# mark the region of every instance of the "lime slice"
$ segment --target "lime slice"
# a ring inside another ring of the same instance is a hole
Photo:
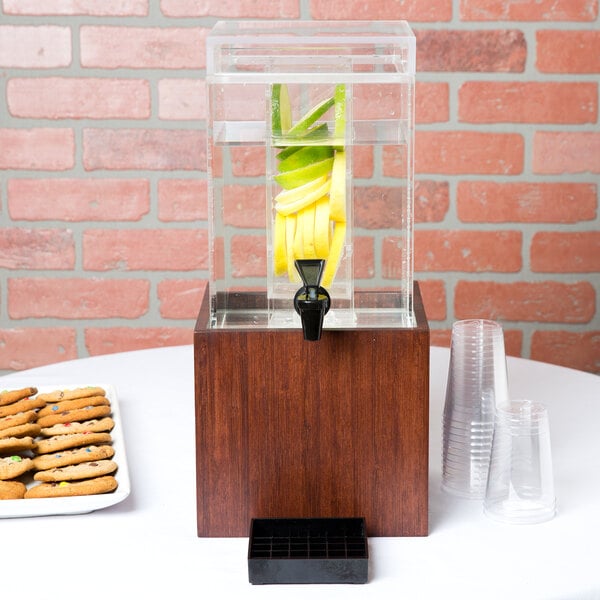
[[[277,83],[272,86],[271,108],[272,112],[272,134],[275,136],[280,136],[285,133],[290,129],[292,123],[291,112],[291,106],[289,98],[288,90],[286,85]]]
[[[328,110],[333,106],[335,101],[333,97],[325,100],[315,106],[307,113],[294,125],[286,133],[287,136],[293,136],[301,134],[304,132]]]
[[[280,162],[279,167],[279,172],[285,172],[301,168],[328,158],[333,157],[333,150],[331,146],[306,146],[301,148]]]
[[[330,218],[337,222],[346,222],[346,152],[338,150],[335,155],[332,171],[331,179],[330,198]]]
[[[306,146],[301,145],[295,146],[287,146],[276,155],[277,160],[282,161],[286,159]]]
[[[326,159],[294,170],[284,172],[274,176],[275,181],[284,189],[292,189],[305,184],[317,178],[330,172],[333,164],[333,158]]]
[[[336,149],[343,150],[345,145],[346,125],[346,92],[344,84],[340,84],[335,87],[334,98],[335,105],[334,112],[334,137],[336,141],[341,141],[341,144],[336,145]]]

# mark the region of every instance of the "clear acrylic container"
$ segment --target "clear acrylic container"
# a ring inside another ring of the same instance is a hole
[[[301,283],[293,266],[296,258],[324,258],[326,266],[321,284],[331,296],[331,310],[325,315],[324,328],[413,327],[413,181],[415,38],[407,22],[327,22],[280,21],[274,22],[218,22],[207,38],[208,150],[211,328],[284,328],[301,326],[292,301]]]

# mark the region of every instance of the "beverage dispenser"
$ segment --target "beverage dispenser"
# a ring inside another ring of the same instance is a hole
[[[407,22],[331,22],[277,21],[273,22],[218,22],[207,37],[207,115],[210,281],[202,302],[194,334],[198,536],[247,536],[251,517],[365,517],[370,536],[427,535],[429,331],[417,284],[413,279],[413,194],[415,38]]]

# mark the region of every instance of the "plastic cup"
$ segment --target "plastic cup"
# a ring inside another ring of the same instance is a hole
[[[493,321],[475,319],[455,322],[452,329],[451,354],[443,418],[443,449],[442,488],[451,494],[471,498],[483,498],[485,494],[493,436],[496,406],[508,400],[508,392],[503,333],[501,326]]]
[[[515,400],[509,404],[498,408],[484,506],[484,513],[494,519],[510,523],[538,523],[552,519],[556,512],[549,424],[547,411],[543,404],[527,400]]]

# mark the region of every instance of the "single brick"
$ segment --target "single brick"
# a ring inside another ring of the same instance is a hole
[[[531,355],[532,359],[590,372],[600,375],[600,331],[596,330],[583,332],[537,330],[533,332],[531,343]]]
[[[353,190],[354,202],[354,218],[356,226],[368,229],[379,229],[402,228],[402,216],[401,212],[406,200],[406,188],[398,186],[355,186]],[[414,198],[414,214],[415,222],[435,222],[442,221],[449,208],[449,191],[447,182],[427,181],[416,181],[415,185]]]
[[[463,84],[459,90],[459,120],[464,122],[481,123],[511,122],[516,123],[555,123],[574,124],[595,123],[598,115],[598,92],[596,83],[578,82],[511,82],[471,81]]]
[[[243,228],[257,228],[264,229],[266,225],[267,213],[266,214],[265,191],[263,185],[229,185],[223,187],[223,224]]]
[[[600,231],[552,232],[546,231],[535,233],[532,239],[530,251],[531,270],[535,272],[554,273],[600,273]]]
[[[264,147],[248,146],[243,146],[239,147],[230,147],[231,166],[232,172],[235,177],[264,177],[266,170],[266,152]]]
[[[80,27],[81,63],[82,67],[112,69],[125,68],[160,69],[200,69],[205,67],[205,39],[208,30],[200,27],[178,28],[107,26],[96,26],[84,25]]]
[[[370,236],[355,236],[353,239],[353,273],[355,279],[372,279],[375,274],[375,255],[374,238]]]
[[[176,279],[174,280],[164,280],[159,282],[157,288],[157,293],[160,304],[160,314],[162,318],[169,319],[197,319],[201,301],[206,289],[208,282],[203,280],[188,280]]]
[[[435,230],[417,230],[415,232],[415,248],[414,267],[416,271],[508,272],[518,272],[522,266],[521,250],[522,246],[522,233],[517,231]],[[382,261],[387,262],[393,255],[394,244],[389,243],[384,245]]]
[[[187,345],[193,343],[193,327],[187,327],[178,328],[172,327],[91,327],[85,329],[85,345],[90,355],[92,356],[160,347]]]
[[[594,173],[600,173],[600,133],[593,131],[561,132],[545,131],[538,131],[534,133],[533,146],[533,172],[541,174],[581,173],[587,172]]]
[[[148,312],[150,283],[146,279],[134,280],[121,280],[78,278],[63,279],[51,278],[15,278],[8,281],[8,314],[13,319],[36,318],[84,319],[105,318],[137,318]]]
[[[600,32],[597,28],[590,30],[542,30],[536,32],[536,67],[540,72],[549,73],[600,73]]]
[[[123,230],[97,229],[83,232],[83,269],[94,271],[121,270],[125,271],[138,270],[176,270],[183,271],[208,268],[208,232],[203,229],[183,229],[139,230],[135,229]]]
[[[447,315],[446,302],[446,293],[445,282],[442,280],[430,280],[418,279],[419,286],[422,297],[425,310],[428,320],[445,320]]]
[[[94,129],[83,130],[83,161],[85,170],[111,169],[116,170],[143,169],[152,170],[206,170],[206,132],[190,130],[108,129]]]
[[[415,120],[417,124],[433,123],[440,122],[448,122],[450,113],[449,104],[449,85],[445,82],[417,82],[415,88]]]
[[[416,180],[414,183],[414,219],[415,223],[430,222],[438,222],[443,221],[448,211],[450,202],[448,182],[429,180]]]
[[[37,128],[33,129],[0,129],[0,169],[17,169],[61,171],[71,169],[75,163],[75,150],[74,131],[69,128]]]
[[[463,281],[457,281],[455,289],[454,310],[456,319],[485,318],[500,321],[504,320],[515,321],[571,323],[587,323],[594,317],[596,300],[593,286],[588,282],[565,283],[552,281],[518,282],[504,283],[489,281]]]
[[[406,201],[406,186],[375,186],[361,187],[355,186],[353,190],[354,202],[354,222],[356,227],[368,229],[400,229],[403,224],[402,208]]]
[[[267,263],[266,240],[265,236],[255,235],[237,235],[232,237],[231,244],[231,266],[233,276],[238,278],[253,277],[265,277],[267,273]]]
[[[8,194],[8,210],[12,219],[33,221],[44,220],[83,221],[138,221],[150,211],[150,187],[147,179],[91,179],[10,179],[7,186]]]
[[[198,179],[161,179],[158,183],[158,216],[161,221],[185,221],[206,220],[208,211],[207,206],[207,181]]]
[[[75,268],[75,245],[72,231],[61,229],[0,228],[0,267],[7,269],[46,269],[69,270]]]
[[[523,172],[524,154],[524,143],[521,134],[503,133],[488,133],[473,131],[418,131],[416,135],[415,150],[415,172],[420,173],[443,174],[490,174],[513,175]],[[393,175],[393,166],[387,163],[394,160],[393,147],[384,148],[383,162],[384,174]]]
[[[438,29],[416,31],[417,63],[417,71],[466,72],[524,72],[527,51],[526,41],[522,31],[513,29],[505,30],[457,30]]]
[[[597,188],[596,184],[576,183],[560,183],[514,182],[500,183],[488,181],[459,181],[457,188],[457,211],[459,219],[464,222],[482,222],[573,223],[595,219],[597,212]]]
[[[76,359],[77,355],[76,332],[74,328],[68,327],[46,327],[10,328],[2,327],[0,331],[0,369],[13,370],[22,370],[59,362]]]
[[[460,0],[460,19],[467,21],[500,21],[504,20],[521,21],[594,21],[598,14],[598,0]]]
[[[10,114],[15,117],[50,119],[80,119],[84,118],[97,119],[144,119],[150,117],[150,87],[148,81],[140,79],[68,78],[61,77],[47,78],[14,78],[9,80],[7,86],[7,104]]]
[[[254,0],[211,0],[199,2],[195,0],[161,0],[160,4],[163,14],[169,17],[216,17],[239,18],[295,19],[300,16],[298,0],[279,0],[275,2],[258,2]]]
[[[42,69],[66,67],[70,65],[72,60],[71,37],[71,31],[70,27],[48,25],[38,26],[24,26],[0,25],[0,68],[9,68]]]
[[[352,150],[352,162],[353,178],[372,178],[374,171],[374,163],[373,148],[370,146],[355,146]]]
[[[37,0],[3,0],[3,9],[6,14],[21,15],[62,15],[66,16],[75,15],[100,16],[148,16],[148,0],[103,0],[99,2],[95,0],[46,0],[42,3]]]
[[[452,0],[430,0],[426,2],[419,0],[405,0],[401,2],[367,2],[359,0],[310,0],[310,13],[313,19],[328,19],[369,20],[392,20],[405,19],[411,21],[450,21],[452,17]]]
[[[206,90],[204,81],[197,79],[162,79],[158,81],[159,118],[166,120],[200,120],[206,118]]]

